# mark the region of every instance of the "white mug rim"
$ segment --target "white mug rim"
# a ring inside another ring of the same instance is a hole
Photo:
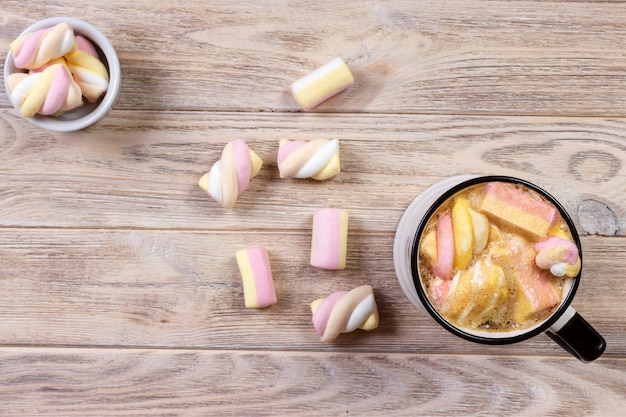
[[[549,329],[566,311],[570,305],[577,290],[582,272],[582,249],[579,236],[573,221],[563,206],[550,194],[545,190],[526,180],[510,176],[498,175],[490,175],[486,176],[476,176],[462,181],[442,192],[440,196],[428,208],[420,221],[413,237],[410,252],[410,269],[414,287],[420,302],[428,314],[438,323],[448,331],[467,340],[485,344],[509,344],[519,342],[528,339]],[[439,314],[428,298],[422,286],[417,266],[418,250],[422,233],[428,221],[440,205],[453,195],[471,186],[496,181],[513,183],[523,185],[539,193],[555,206],[570,229],[574,242],[578,248],[581,261],[581,270],[575,278],[571,280],[571,285],[564,296],[558,308],[546,319],[537,325],[517,331],[478,331],[455,326]]]

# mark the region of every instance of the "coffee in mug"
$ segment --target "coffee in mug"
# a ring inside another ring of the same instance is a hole
[[[544,331],[573,355],[584,361],[596,359],[604,351],[604,340],[570,305],[578,285],[582,263],[582,253],[579,239],[573,223],[561,205],[545,191],[525,181],[510,177],[484,177],[458,176],[437,183],[418,196],[407,210],[399,224],[394,245],[394,257],[399,281],[409,299],[452,333],[475,342],[493,344],[512,343],[526,339]]]

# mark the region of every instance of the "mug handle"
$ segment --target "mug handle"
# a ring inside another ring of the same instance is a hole
[[[573,307],[569,306],[565,312],[546,332],[547,335],[563,348],[582,362],[590,362],[600,357],[606,348],[606,343],[604,339],[581,315],[577,313]]]

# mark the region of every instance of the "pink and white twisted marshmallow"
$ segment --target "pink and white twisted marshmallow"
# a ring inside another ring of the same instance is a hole
[[[14,40],[10,45],[11,52],[15,66],[22,69],[36,69],[41,67],[50,61],[61,57],[71,51],[75,46],[75,38],[73,28],[67,23],[60,23],[52,27],[41,29],[31,33],[22,36]]]
[[[535,244],[535,249],[537,253],[535,260],[537,266],[542,269],[550,271],[553,275],[560,277],[566,276],[572,278],[577,276],[581,268],[581,260],[579,254],[578,247],[573,242],[559,237],[553,236]]]
[[[229,209],[233,207],[239,196],[247,187],[251,179],[255,177],[261,169],[262,161],[260,157],[253,151],[249,147],[243,140],[238,139],[227,144],[224,148],[220,159],[212,167],[199,181],[199,186],[204,190],[217,202],[225,208]]]
[[[13,73],[7,77],[7,84],[9,88],[11,101],[24,117],[31,117],[36,114],[47,115],[53,115],[58,113],[72,110],[83,104],[81,88],[73,79],[65,63],[60,60],[62,63],[54,63],[46,67],[42,72],[20,73]]]
[[[348,291],[339,291],[334,293],[323,299],[318,299],[310,304],[313,315],[313,325],[322,341],[327,342],[331,342],[341,333],[351,332],[357,329],[372,330],[378,327],[379,321],[379,315],[373,292],[372,286],[364,285]]]
[[[309,141],[290,141],[286,139],[281,139],[279,144],[278,157],[278,165],[280,177],[309,178],[320,180],[324,180],[332,177],[340,173],[339,143],[338,139],[320,139]]]
[[[90,102],[95,102],[108,90],[109,76],[106,68],[99,58],[96,50],[89,40],[80,35],[76,35],[76,40],[77,48],[66,54],[64,57],[75,80],[80,87],[85,98]]]

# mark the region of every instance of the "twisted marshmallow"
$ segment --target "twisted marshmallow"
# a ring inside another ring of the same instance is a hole
[[[51,115],[75,109],[83,104],[81,90],[77,83],[73,80],[69,70],[64,63],[54,63],[41,72],[21,73],[15,73],[7,76],[7,84],[9,88],[11,101],[24,117],[31,117],[36,114]]]
[[[75,38],[73,29],[68,23],[60,23],[50,28],[46,28],[27,34],[16,39],[10,44],[10,47],[14,63],[17,68],[28,69],[36,69],[55,59],[62,57],[73,49],[75,45]]]
[[[221,157],[212,167],[209,172],[202,176],[199,181],[199,185],[204,191],[208,192],[211,197],[225,208],[229,209],[233,207],[238,197],[247,187],[251,179],[255,177],[261,169],[262,161],[260,157],[253,151],[249,147],[243,140],[234,140],[226,145],[223,150]]]
[[[536,264],[539,268],[550,271],[553,275],[560,277],[566,276],[572,278],[577,276],[581,268],[581,260],[579,254],[578,248],[573,242],[559,237],[554,236],[540,242],[536,243],[535,248],[537,252],[535,259]]]
[[[313,324],[318,334],[323,342],[331,342],[341,333],[351,332],[359,328],[365,330],[372,330],[378,327],[379,321],[379,315],[373,292],[372,287],[368,285],[364,285],[349,291],[342,291],[336,292],[324,299],[320,299],[316,300],[310,304],[313,315]]]
[[[96,50],[90,42],[81,35],[77,35],[76,40],[77,48],[68,53],[64,56],[67,61],[69,69],[73,75],[75,80],[80,87],[85,98],[90,102],[94,102],[102,96],[106,92],[109,82],[109,76],[106,68],[99,58]]]
[[[309,141],[290,141],[286,139],[281,139],[279,144],[278,157],[278,165],[280,177],[311,178],[318,180],[324,180],[332,177],[340,173],[339,143],[338,139],[320,139]]]

